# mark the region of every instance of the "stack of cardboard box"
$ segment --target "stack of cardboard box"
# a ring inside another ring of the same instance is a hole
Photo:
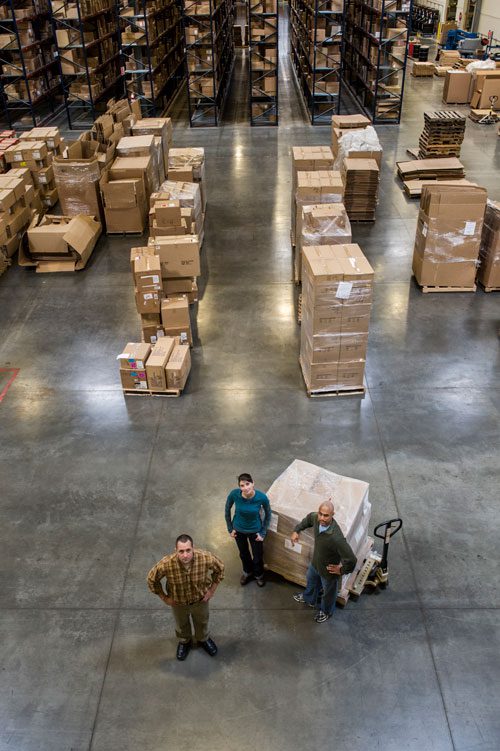
[[[107,157],[107,151],[104,155],[98,141],[80,140],[67,144],[62,156],[54,156],[53,165],[55,180],[63,213],[70,216],[81,214],[97,217],[104,225],[104,216],[99,187],[101,171],[105,169],[106,164],[99,158],[100,154]]]
[[[362,391],[372,297],[373,270],[357,244],[304,247],[303,254],[302,319],[301,336],[300,363],[308,392],[340,392],[352,390]]]
[[[168,155],[173,139],[173,134],[171,118],[141,118],[130,124],[130,135],[136,136],[153,135],[157,143],[161,144],[163,159],[164,172],[166,176],[168,172]]]
[[[303,147],[292,147],[292,181],[291,204],[291,239],[292,245],[296,245],[298,238],[296,234],[297,196],[296,197],[298,172],[310,172],[330,170],[333,169],[334,160],[331,148],[326,146],[307,146]]]
[[[380,175],[379,166],[374,159],[347,158],[343,159],[342,174],[345,186],[344,202],[350,221],[375,221],[375,212],[378,199],[378,192]]]
[[[292,241],[294,245],[299,242],[302,232],[302,208],[307,205],[320,204],[343,203],[344,187],[340,172],[332,170],[318,170],[316,171],[298,171],[296,175],[296,183],[294,193],[294,210],[292,214]]]
[[[182,209],[187,209],[191,210],[191,232],[199,237],[200,248],[202,246],[204,235],[204,215],[202,209],[201,193],[199,184],[192,182],[178,182],[167,180],[160,187],[160,191],[151,195],[150,204],[152,209],[157,202],[172,201],[178,201]],[[156,218],[153,213],[150,218]]]
[[[157,191],[160,185],[165,179],[164,172],[162,142],[152,134],[140,136],[126,136],[121,138],[118,142],[116,149],[116,156],[129,158],[150,157],[151,161],[150,177],[151,183],[149,186],[151,192]]]
[[[154,197],[151,201],[151,207],[149,213],[150,236],[155,237],[169,235],[180,235],[193,234],[193,209],[189,208],[182,208],[179,200],[161,200]]]
[[[149,197],[158,186],[158,175],[152,153],[148,149],[148,153],[142,156],[118,156],[100,178],[100,188],[106,221],[107,233],[143,233],[147,223]],[[152,141],[148,147],[152,148]],[[124,139],[128,142],[133,139]]]
[[[441,287],[454,288],[473,291],[475,287],[475,281],[487,195],[485,189],[477,186],[447,185],[437,184],[423,186],[413,256],[413,270],[417,283],[427,291]]]
[[[40,199],[31,179],[30,171],[26,168],[19,168],[0,175],[0,248],[4,256],[8,258],[12,257],[17,250],[23,233],[30,222],[33,212],[40,208]]]
[[[161,301],[161,319],[162,327],[166,335],[173,336],[178,336],[183,343],[188,342],[191,347],[193,344],[193,339],[191,327],[188,297],[184,294],[166,297]]]
[[[15,131],[11,130],[5,130],[0,132],[0,174],[4,173],[9,170],[9,165],[5,159],[5,152],[12,146],[16,145],[20,140],[16,137]]]
[[[128,343],[123,351],[117,358],[120,365],[120,375],[123,391],[145,391],[155,393],[181,392],[185,386],[191,367],[190,347],[180,342],[178,337],[163,336],[153,345],[145,343]]]
[[[371,120],[363,115],[332,115],[331,136],[332,152],[336,158],[338,154],[339,144],[340,140],[345,133],[354,130],[361,130],[371,125]]]
[[[197,183],[200,188],[201,201],[203,214],[205,214],[207,201],[205,181],[205,153],[204,148],[170,148],[168,158],[168,180],[178,182]]]
[[[352,239],[350,222],[343,203],[335,203],[331,204],[317,204],[302,207],[302,231],[294,261],[295,265],[295,278],[301,280],[301,261],[302,249],[306,246],[345,244],[351,243]]]
[[[415,77],[433,77],[435,68],[434,63],[430,62],[423,62],[413,61],[411,74]]]
[[[496,202],[488,200],[484,218],[480,248],[480,264],[478,272],[478,280],[487,291],[496,290],[500,290],[500,202]]]
[[[39,191],[42,202],[45,207],[50,207],[56,205],[58,198],[58,194],[54,178],[52,163],[53,155],[44,141],[28,140],[23,140],[8,149],[5,153],[5,161],[13,167],[25,167],[29,169],[34,185]]]

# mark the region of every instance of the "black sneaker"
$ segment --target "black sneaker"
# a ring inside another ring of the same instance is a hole
[[[176,655],[178,660],[184,661],[187,657],[191,648],[191,642],[183,643],[185,642],[179,642],[177,649],[177,653]]]
[[[314,621],[318,623],[322,623],[326,621],[331,618],[331,615],[327,614],[323,611],[319,611],[317,615],[315,616]]]
[[[302,593],[298,593],[294,595],[293,594],[293,599],[298,603],[300,603],[306,605],[311,608],[315,607],[309,603],[305,601]]]
[[[218,649],[214,641],[210,637],[205,641],[200,641],[199,644],[212,658],[218,653]]]

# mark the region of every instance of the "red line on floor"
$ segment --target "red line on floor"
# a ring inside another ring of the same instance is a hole
[[[0,368],[0,373],[7,372],[13,373],[11,377],[0,394],[0,403],[1,403],[7,392],[10,387],[20,371],[20,368]]]

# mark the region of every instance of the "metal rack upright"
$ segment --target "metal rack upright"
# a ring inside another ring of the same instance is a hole
[[[362,109],[377,124],[399,124],[401,117],[410,27],[412,0],[346,0],[345,27],[345,48],[343,66],[343,83]]]
[[[298,84],[312,124],[330,124],[332,115],[340,112],[341,82],[344,24],[344,0],[290,0],[290,33],[291,57]]]
[[[104,8],[102,0],[78,0],[70,4],[63,0],[49,0],[51,7],[53,24],[58,50],[61,78],[69,128],[88,128],[105,108],[107,100],[114,97],[121,98],[124,92],[124,79],[121,73],[121,59],[118,5],[115,0],[109,0]]]
[[[235,12],[233,0],[184,0],[184,19],[187,71],[187,89],[190,125],[194,127],[218,126],[229,89],[234,60],[234,46],[233,31]]]
[[[0,0],[0,98],[9,128],[24,129],[44,125],[61,106],[61,91],[53,30],[50,22],[48,0],[38,0],[31,2],[12,0]]]
[[[249,84],[250,122],[252,126],[278,125],[278,28],[277,0],[249,0],[248,9],[249,65]]]

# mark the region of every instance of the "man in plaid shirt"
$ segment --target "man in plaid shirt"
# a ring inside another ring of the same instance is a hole
[[[186,659],[192,645],[191,617],[194,628],[194,634],[197,641],[211,657],[217,655],[217,646],[209,636],[208,628],[209,612],[209,601],[214,594],[218,585],[224,577],[224,563],[210,552],[194,549],[192,538],[185,533],[177,537],[175,553],[165,556],[148,573],[148,588],[172,608],[176,625],[176,634],[179,640],[177,651],[177,659],[182,660]],[[161,579],[166,578],[166,591],[162,588]]]

